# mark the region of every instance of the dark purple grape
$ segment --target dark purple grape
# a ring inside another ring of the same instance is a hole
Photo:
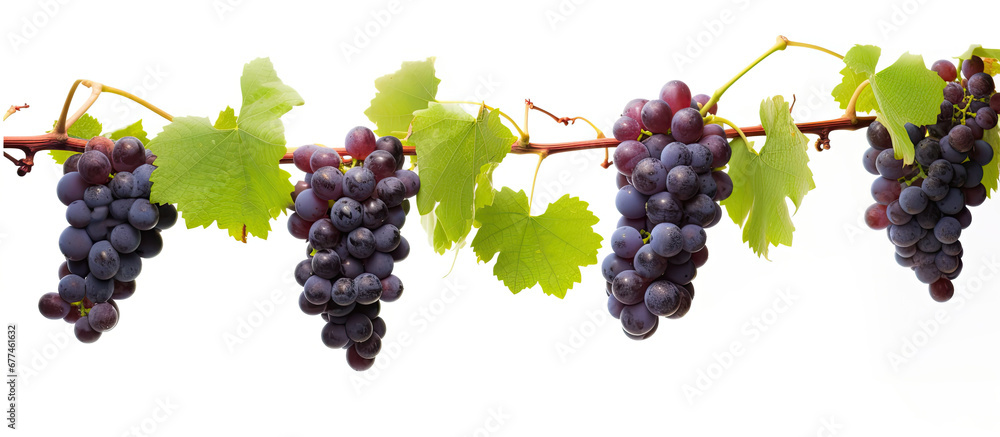
[[[983,99],[991,96],[995,89],[995,85],[991,76],[982,72],[973,74],[971,78],[968,79],[967,86],[967,90],[977,99]]]
[[[962,70],[963,76],[969,79],[978,73],[983,73],[985,65],[983,61],[980,57],[973,55],[970,59],[964,60],[962,64]]]
[[[376,142],[376,150],[382,150],[390,153],[396,163],[395,170],[400,170],[404,163],[404,157],[405,159],[402,143],[396,136],[386,136],[379,138]]]
[[[95,150],[83,153],[80,158],[77,165],[78,169],[78,173],[86,183],[94,185],[107,183],[113,170],[111,162],[102,152]]]
[[[698,111],[689,107],[683,107],[673,114],[671,122],[671,135],[678,141],[689,144],[694,143],[700,139],[702,131],[704,125],[702,116]]]
[[[385,178],[392,176],[396,169],[396,162],[391,153],[380,150],[375,150],[366,157],[364,161],[364,168],[368,169],[374,174],[376,182],[380,181]]]
[[[670,105],[666,102],[662,100],[650,100],[643,106],[641,114],[641,120],[646,129],[652,133],[667,134],[671,127],[673,112]],[[685,103],[684,107],[688,106]]]

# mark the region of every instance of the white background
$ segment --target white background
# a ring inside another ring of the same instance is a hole
[[[164,253],[146,262],[135,297],[121,302],[122,321],[93,345],[78,344],[68,324],[40,317],[36,299],[56,288],[64,208],[54,196],[60,169],[44,156],[29,176],[17,178],[11,165],[0,162],[0,321],[19,323],[21,376],[18,433],[25,435],[182,435],[188,432],[286,436],[327,434],[552,435],[659,433],[818,435],[997,435],[1000,398],[997,234],[988,225],[1000,219],[995,201],[974,210],[974,225],[965,233],[965,268],[952,303],[936,304],[909,270],[898,267],[883,233],[867,230],[861,220],[872,178],[859,164],[866,143],[861,132],[836,132],[832,152],[809,152],[818,188],[809,194],[795,217],[795,247],[772,249],[769,262],[752,254],[729,219],[709,231],[710,260],[696,278],[697,294],[692,310],[683,320],[663,320],[655,337],[641,343],[624,338],[617,321],[606,316],[604,285],[598,265],[583,269],[583,281],[562,301],[533,288],[514,296],[465,248],[448,278],[452,255],[433,255],[414,210],[404,231],[413,253],[395,269],[407,287],[402,300],[382,307],[389,331],[378,366],[360,375],[347,367],[343,351],[326,349],[319,339],[322,320],[299,313],[291,270],[304,255],[303,244],[287,235],[282,217],[268,241],[235,242],[216,228],[164,231]],[[91,2],[44,0],[3,4],[0,17],[3,34],[0,105],[32,104],[2,125],[5,135],[38,135],[50,127],[74,78],[88,78],[139,93],[174,115],[215,116],[228,105],[240,104],[239,77],[244,63],[264,55],[307,102],[285,117],[288,144],[339,144],[349,127],[371,124],[362,113],[375,93],[373,80],[407,61],[436,56],[441,99],[484,99],[518,118],[525,98],[561,115],[588,116],[610,132],[610,125],[630,98],[656,96],[663,82],[682,78],[696,92],[710,93],[772,44],[778,33],[844,53],[855,43],[880,45],[883,68],[905,51],[924,55],[926,63],[962,53],[970,43],[1000,47],[993,27],[972,20],[996,14],[982,1],[970,11],[944,1],[839,2],[818,8],[807,2],[644,2],[614,1],[437,2],[400,0],[392,14],[387,1],[326,3],[253,1]],[[719,113],[743,125],[756,125],[760,99],[775,95],[798,98],[794,113],[798,121],[832,119],[841,113],[828,94],[839,81],[840,60],[818,52],[793,47],[764,61],[725,95]],[[603,221],[595,228],[606,237],[616,224],[614,171],[599,168],[600,152],[552,156],[542,165],[536,207],[567,193],[582,198]],[[109,131],[141,118],[153,134],[164,122],[147,111],[106,94],[91,111]],[[586,139],[594,134],[585,126],[560,127],[535,114],[531,122],[532,139],[542,143]],[[509,156],[497,173],[499,183],[528,190],[534,157]]]

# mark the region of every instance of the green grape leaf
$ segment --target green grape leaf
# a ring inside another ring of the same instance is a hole
[[[832,94],[835,99],[840,105],[840,109],[847,109],[850,101],[857,88],[863,81],[867,79],[864,75],[857,73],[849,67],[845,67],[841,72],[843,76],[842,82],[835,87]],[[855,106],[856,112],[865,113],[879,111],[871,86],[866,86],[861,92]]]
[[[235,110],[231,107],[227,106],[227,108],[220,112],[219,116],[216,120],[214,127],[221,130],[228,129],[234,129],[238,127],[238,119],[235,113]]]
[[[152,175],[152,202],[175,203],[182,213],[188,228],[199,226],[207,227],[214,222],[236,239],[246,242],[247,233],[265,239],[270,229],[269,220],[275,218],[289,205],[293,187],[289,181],[290,174],[277,166],[286,150],[283,125],[279,117],[304,102],[299,94],[279,79],[269,59],[261,57],[245,65],[241,81],[243,102],[234,127],[228,120],[230,110],[222,111],[216,126],[230,126],[222,130],[210,123],[208,117],[176,117],[148,146],[157,156],[157,168]]]
[[[747,144],[739,137],[731,142],[733,152],[728,173],[733,182],[733,193],[729,198],[721,202],[731,219],[743,228],[742,238],[758,256],[768,257],[769,245],[776,246],[780,243],[791,247],[794,228],[785,199],[790,198],[797,210],[806,194],[815,187],[812,173],[808,166],[809,159],[807,155],[808,139],[800,132],[791,116],[788,104],[780,95],[762,102],[760,111],[761,123],[767,135],[765,143],[758,154],[753,148],[753,143]]]
[[[845,55],[843,60],[847,67],[857,73],[866,77],[870,76],[875,73],[878,61],[880,57],[881,51],[879,47],[871,45],[854,45]]]
[[[841,109],[846,109],[857,87],[875,72],[881,50],[878,46],[864,45],[856,45],[846,53],[844,58],[845,68],[840,72],[843,76],[841,84],[834,88],[832,95],[839,104]],[[878,111],[878,106],[871,87],[867,85],[862,91],[856,103],[855,110],[859,112],[867,112]]]
[[[971,59],[973,55],[983,58],[987,58],[1000,59],[1000,49],[987,49],[978,44],[974,44],[969,47],[970,48],[956,59],[963,60]],[[961,69],[961,65],[959,65],[959,72]]]
[[[485,164],[501,162],[516,139],[509,129],[501,123],[498,110],[488,111],[482,106],[476,118],[455,105],[444,105],[431,102],[429,108],[415,112],[411,141],[415,146],[420,166],[421,189],[417,196],[417,206],[421,215],[426,215],[433,210],[436,214],[442,238],[450,242],[458,242],[470,232],[475,214],[477,177],[482,173]],[[435,225],[435,240],[438,240],[438,225]]]
[[[80,118],[67,129],[67,135],[74,138],[89,140],[94,137],[101,135],[102,125],[97,119],[87,114],[83,114]],[[50,155],[57,164],[62,165],[69,156],[79,153],[79,152],[56,150],[51,150]],[[58,122],[56,121],[53,126]]]
[[[998,187],[998,180],[1000,180],[1000,151],[1000,135],[1000,126],[995,126],[994,128],[984,131],[983,140],[990,144],[995,152],[992,161],[987,165],[983,167],[983,174],[982,183],[987,190],[987,196],[991,197],[993,192],[997,191]]]
[[[581,282],[580,267],[597,264],[597,254],[603,238],[593,231],[593,226],[600,220],[588,209],[588,204],[567,194],[549,206],[543,214],[536,216],[529,216],[529,201],[524,191],[515,192],[505,186],[501,191],[497,192],[492,205],[484,207],[477,212],[476,217],[482,224],[472,242],[472,247],[480,261],[488,262],[499,253],[493,272],[514,294],[540,283],[544,293],[563,298],[574,283]]]
[[[141,119],[132,124],[106,134],[104,135],[110,139],[115,140],[128,136],[134,137],[140,140],[144,145],[149,143],[149,139],[142,125],[142,121]]]
[[[423,61],[404,62],[399,70],[394,73],[379,77],[375,82],[377,93],[364,113],[378,127],[373,131],[380,136],[394,135],[403,138],[408,131],[415,111],[426,109],[429,103],[435,101],[438,85],[441,81],[435,75],[434,63],[435,58],[431,57]]]
[[[491,162],[483,165],[479,174],[476,178],[475,203],[474,207],[477,211],[484,207],[492,204],[495,197],[496,191],[493,185],[492,175],[495,170],[500,164]],[[473,225],[478,228],[482,225],[475,219]]]
[[[945,83],[937,73],[927,68],[921,56],[905,53],[892,65],[880,71],[870,78],[870,85],[880,108],[877,119],[890,133],[896,157],[902,159],[907,163],[912,163],[914,159],[914,146],[910,140],[905,127],[907,122],[917,125],[928,125],[936,123],[939,112]]]

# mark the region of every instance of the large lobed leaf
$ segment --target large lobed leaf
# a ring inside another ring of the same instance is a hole
[[[722,202],[732,220],[743,228],[743,241],[748,243],[756,254],[767,258],[769,245],[791,245],[794,228],[785,198],[790,198],[797,209],[806,193],[815,187],[807,156],[808,140],[798,129],[789,112],[789,106],[780,95],[762,102],[760,112],[761,122],[767,136],[764,146],[757,152],[739,137],[731,142],[733,152],[728,173],[733,182],[733,194]]]
[[[515,192],[505,186],[501,191],[495,193],[493,203],[478,210],[475,218],[482,225],[472,242],[472,247],[480,261],[488,262],[499,253],[493,272],[514,294],[539,283],[546,294],[563,298],[573,284],[581,281],[580,267],[597,264],[597,255],[603,238],[592,230],[599,219],[587,209],[587,203],[567,195],[549,205],[545,213],[538,216],[529,216],[529,201],[524,191]]]
[[[478,115],[474,117],[456,105],[445,105],[431,102],[427,109],[416,112],[413,121],[413,130],[410,140],[415,146],[419,164],[422,189],[417,196],[417,206],[421,216],[435,212],[436,222],[433,226],[433,239],[436,252],[442,253],[463,238],[471,231],[477,203],[477,177],[480,184],[489,183],[492,169],[488,164],[501,162],[516,139],[509,129],[501,123],[498,110],[487,110],[481,106]],[[480,204],[485,201],[481,197],[487,194],[479,191]]]
[[[188,227],[207,226],[215,222],[235,238],[245,242],[247,233],[265,239],[270,229],[269,221],[277,216],[289,205],[292,186],[289,181],[290,174],[277,166],[285,151],[284,127],[279,117],[303,102],[299,94],[280,80],[268,58],[260,58],[245,65],[241,82],[243,100],[238,118],[233,119],[234,112],[230,107],[223,111],[214,127],[206,117],[176,117],[148,146],[156,153],[158,169],[152,175],[152,201],[160,203],[176,203]]]

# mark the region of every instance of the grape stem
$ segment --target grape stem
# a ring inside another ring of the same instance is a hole
[[[104,92],[120,95],[138,103],[169,121],[172,121],[173,117],[161,109],[141,98],[123,90],[102,84],[94,81],[82,79],[78,79],[73,84],[68,94],[60,115],[52,132],[58,136],[65,137],[69,128],[81,117],[87,112],[103,91]],[[91,94],[81,107],[71,116],[68,116],[70,106],[76,91],[80,84],[91,89]]]
[[[865,80],[858,86],[852,96],[846,109],[845,116],[853,121],[857,120],[856,108],[856,104],[862,91],[870,84],[869,80]]]
[[[832,55],[841,59],[843,59],[842,55],[819,46],[792,41],[783,36],[778,36],[774,45],[750,64],[724,85],[715,91],[708,102],[702,106],[700,112],[703,117],[708,113],[709,108],[712,108],[729,88],[744,75],[766,58],[777,51],[781,51],[790,46],[808,48],[821,51]]]
[[[538,174],[539,174],[540,167],[543,161],[548,155],[547,151],[543,151],[538,154],[538,160],[534,174],[529,198],[528,213],[530,216],[534,192]]]
[[[38,151],[61,150],[75,152],[83,152],[87,140],[57,135],[54,132],[35,136],[4,136],[4,148],[20,150],[25,153],[25,159],[17,160],[7,155],[9,160],[19,167],[19,175],[23,169],[26,174],[34,163],[33,158]],[[529,143],[523,147],[518,140],[512,143],[510,152],[514,154],[542,154],[551,155],[559,153],[596,149],[606,149],[617,146],[620,142],[612,138],[601,138],[581,141],[558,143]],[[821,140],[832,131],[841,130],[854,130],[865,128],[875,120],[874,116],[858,117],[854,120],[845,116],[836,119],[795,124],[802,133],[820,135]],[[730,138],[741,137],[740,132],[746,137],[765,136],[764,127],[759,126],[741,127],[739,131],[727,128],[726,135]],[[289,148],[287,153],[279,160],[283,164],[291,164],[293,148]],[[415,155],[415,146],[403,146],[404,155]],[[333,148],[343,155],[348,155],[345,148]]]

